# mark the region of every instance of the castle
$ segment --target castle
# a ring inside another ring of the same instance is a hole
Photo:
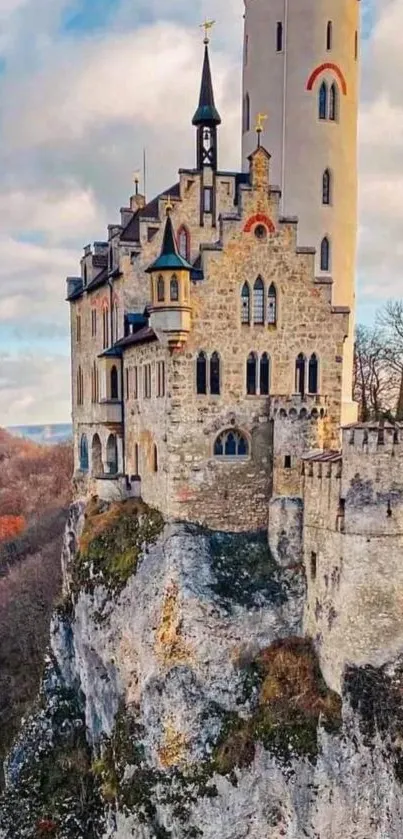
[[[138,496],[169,518],[198,523],[215,530],[268,531],[271,550],[281,565],[304,563],[308,584],[306,629],[319,643],[330,676],[348,645],[355,660],[389,631],[391,648],[397,641],[397,610],[386,569],[397,566],[403,547],[403,483],[401,431],[398,427],[359,425],[352,400],[352,348],[355,270],[357,153],[358,0],[287,0],[284,13],[272,0],[245,0],[243,171],[230,172],[220,169],[218,148],[220,117],[214,98],[207,32],[199,103],[193,118],[197,151],[195,168],[180,170],[177,183],[148,202],[136,189],[118,224],[108,227],[108,240],[84,248],[80,277],[67,279],[71,318],[73,407],[76,483],[77,496],[96,494],[109,499]],[[353,598],[361,605],[364,625],[358,632],[345,605]],[[263,145],[263,114],[259,115],[256,133],[252,131],[252,113],[266,107],[271,115]],[[379,591],[389,603],[377,619]]]

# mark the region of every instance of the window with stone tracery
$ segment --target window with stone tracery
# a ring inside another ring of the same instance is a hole
[[[245,458],[249,456],[249,444],[247,439],[240,431],[234,430],[229,430],[221,433],[216,440],[214,448],[214,456],[220,458],[226,458],[230,459],[237,458]]]
[[[242,290],[241,299],[241,323],[245,325],[250,325],[250,289],[248,283],[244,283]]]
[[[253,294],[253,321],[255,325],[263,325],[264,323],[265,308],[264,301],[264,284],[262,279],[259,276],[254,285]]]

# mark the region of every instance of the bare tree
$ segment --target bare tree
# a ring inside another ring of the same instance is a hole
[[[361,421],[366,422],[372,419],[379,419],[388,414],[394,404],[396,389],[396,371],[390,364],[385,349],[385,337],[380,327],[376,326],[371,327],[357,326],[354,360],[354,398],[359,406],[359,417]]]
[[[379,315],[379,324],[384,333],[385,345],[385,357],[397,380],[396,419],[402,422],[403,418],[403,300],[399,300],[395,301],[391,300],[386,305]]]

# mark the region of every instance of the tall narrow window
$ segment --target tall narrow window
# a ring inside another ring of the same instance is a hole
[[[153,450],[153,470],[156,474],[158,471],[158,452],[157,447],[154,443]]]
[[[321,271],[326,271],[326,272],[330,270],[330,242],[328,237],[324,237],[321,243],[320,266]]]
[[[204,187],[203,193],[204,201],[204,213],[211,214],[213,209],[213,192],[211,187]]]
[[[178,248],[180,254],[184,259],[189,260],[190,256],[190,238],[188,229],[183,225],[178,232]]]
[[[317,571],[317,556],[316,552],[311,552],[311,561],[310,566],[311,577],[312,581],[316,581]]]
[[[129,368],[126,368],[125,373],[125,392],[126,400],[128,400],[130,396],[130,381]]]
[[[276,289],[274,284],[271,284],[269,288],[268,295],[268,324],[274,327],[277,323],[277,294]]]
[[[250,325],[250,289],[248,283],[245,282],[242,289],[241,300],[241,320],[242,324]]]
[[[296,393],[302,396],[305,396],[306,386],[306,359],[304,355],[300,353],[297,358],[296,363]]]
[[[319,92],[319,119],[323,120],[327,120],[328,104],[328,90],[327,85],[325,81],[323,81],[320,87]]]
[[[92,337],[96,337],[97,333],[97,312],[95,308],[91,310],[91,331]]]
[[[157,301],[160,302],[164,302],[165,300],[165,281],[163,277],[159,275],[157,283]]]
[[[84,433],[81,438],[80,445],[80,470],[86,472],[89,468],[89,457],[88,442],[87,438]]]
[[[135,475],[139,477],[139,446],[136,442],[135,446],[134,455],[134,459]]]
[[[109,344],[109,309],[105,306],[103,309],[103,347],[104,349],[108,348]]]
[[[77,405],[83,405],[84,399],[84,383],[83,372],[81,366],[79,366],[77,372]]]
[[[355,38],[354,49],[355,60],[359,59],[358,58],[358,33],[356,30],[355,34]]]
[[[253,320],[255,325],[260,325],[264,324],[264,285],[263,281],[260,276],[256,281],[254,285],[253,294]]]
[[[138,366],[135,366],[133,372],[133,396],[137,401],[139,395],[138,390],[138,384],[139,386],[138,377]]]
[[[211,395],[220,395],[220,358],[217,352],[214,352],[211,357],[210,362],[210,391]]]
[[[113,305],[112,316],[112,343],[117,342],[119,335],[119,311],[118,306],[115,301]]]
[[[81,343],[81,315],[77,313],[76,320],[76,339],[77,343]]]
[[[330,90],[329,101],[329,120],[336,121],[338,117],[338,89],[335,81],[331,86]]]
[[[207,358],[205,352],[200,352],[197,358],[196,368],[197,388],[197,395],[207,395]]]
[[[118,373],[117,367],[113,364],[110,375],[110,395],[111,399],[118,399],[119,397]]]
[[[318,359],[315,353],[313,353],[310,358],[309,363],[308,380],[309,394],[318,394]]]
[[[332,21],[328,21],[327,25],[326,40],[326,47],[327,51],[328,51],[332,50],[333,44],[333,26]]]
[[[165,397],[165,362],[160,360],[157,364],[157,397]]]
[[[177,302],[179,299],[179,284],[177,279],[176,276],[173,276],[170,282],[170,298],[171,302]]]
[[[110,434],[107,441],[107,446],[106,455],[108,471],[109,474],[118,474],[118,452],[117,439],[114,434]]]
[[[247,360],[246,381],[246,389],[248,395],[255,395],[257,391],[257,357],[254,353],[250,353]]]
[[[331,205],[331,174],[329,169],[326,169],[323,174],[322,185],[322,201],[323,205]]]
[[[248,63],[249,41],[249,36],[247,35],[245,36],[244,49],[244,61],[245,67]]]
[[[277,52],[281,52],[283,49],[283,23],[281,22],[277,22],[276,33],[276,46]]]
[[[247,92],[244,99],[244,133],[248,132],[250,130],[251,118],[250,96]]]
[[[97,393],[97,371],[96,362],[94,362],[93,365],[91,372],[91,400],[94,405],[98,400]]]
[[[264,353],[261,357],[260,362],[260,395],[269,395],[270,389],[270,360],[268,354]]]

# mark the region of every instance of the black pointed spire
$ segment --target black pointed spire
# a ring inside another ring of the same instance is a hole
[[[194,126],[217,126],[221,124],[221,118],[215,105],[214,95],[209,57],[208,40],[205,43],[205,48],[203,69],[200,93],[199,104],[192,122]]]
[[[160,255],[157,259],[147,270],[148,273],[156,272],[162,270],[191,270],[190,264],[179,254],[175,235],[171,217],[171,208],[167,206],[167,218],[165,227],[162,247]]]

